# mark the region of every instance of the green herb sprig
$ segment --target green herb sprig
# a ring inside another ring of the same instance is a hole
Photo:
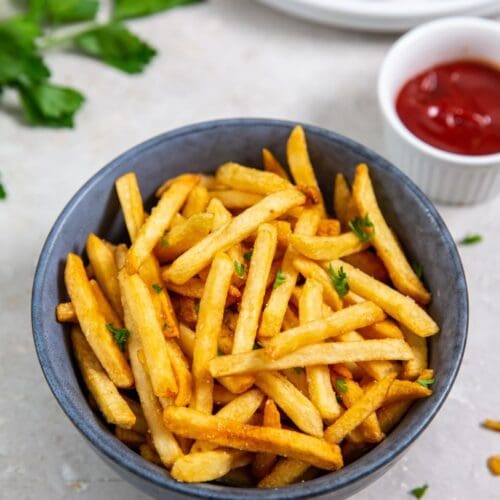
[[[348,387],[344,378],[340,377],[338,377],[335,382],[335,384],[338,390],[342,393],[347,393],[348,391]]]
[[[460,245],[471,245],[476,244],[482,242],[483,238],[481,235],[477,234],[466,235],[462,240],[458,241]]]
[[[163,291],[163,287],[161,285],[157,284],[153,284],[152,287],[157,294],[159,294]]]
[[[352,220],[348,224],[349,228],[356,234],[361,242],[367,242],[372,240],[375,234],[375,230],[374,225],[370,219],[367,213],[364,218],[357,216]]]
[[[418,379],[417,382],[420,385],[425,388],[427,388],[435,383],[435,379],[433,378],[431,379]]]
[[[129,330],[125,328],[116,328],[111,322],[105,325],[109,331],[113,334],[115,342],[117,343],[121,351],[125,351],[125,346],[130,334]]]
[[[419,487],[417,487],[411,490],[410,493],[412,495],[416,498],[419,499],[423,497],[429,487],[428,484],[424,484],[423,486]]]
[[[343,267],[341,266],[337,273],[330,263],[328,269],[328,273],[332,283],[340,298],[342,298],[350,291],[349,285],[347,279],[347,275],[344,271]]]
[[[235,260],[233,263],[235,272],[238,277],[243,278],[245,271],[245,265]]]
[[[279,270],[278,268],[275,280],[273,284],[273,289],[277,289],[280,286],[286,281],[286,277],[280,268]]]

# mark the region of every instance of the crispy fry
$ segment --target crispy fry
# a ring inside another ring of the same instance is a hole
[[[402,401],[425,398],[432,395],[432,390],[417,383],[404,380],[395,380],[391,386],[387,394],[383,404],[386,405]]]
[[[233,393],[221,385],[217,384],[214,384],[213,396],[213,400],[215,405],[225,405],[240,396]]]
[[[110,379],[94,354],[80,328],[76,325],[72,327],[71,336],[74,352],[83,378],[87,387],[94,398],[100,410],[108,423],[115,424],[126,429],[130,429],[136,424],[136,417],[125,399],[121,396],[116,387]]]
[[[225,208],[224,204],[220,200],[216,198],[212,198],[207,206],[207,213],[213,214],[212,231],[216,231],[227,223],[232,219],[231,213]]]
[[[293,234],[291,237],[291,243],[298,252],[309,258],[316,260],[334,260],[366,249],[369,245],[360,241],[358,237],[353,232],[349,232],[338,236],[310,236]]]
[[[190,193],[182,210],[182,214],[184,217],[189,218],[195,214],[199,214],[205,210],[209,202],[209,197],[208,193],[207,188],[199,184],[194,186]]]
[[[267,172],[271,172],[277,175],[287,181],[290,180],[288,175],[286,171],[270,150],[266,148],[262,148],[262,153],[264,168]]]
[[[154,207],[150,216],[141,227],[136,239],[133,243],[128,252],[126,262],[126,269],[129,274],[136,272],[169,227],[173,217],[177,213],[191,191],[199,181],[199,176],[190,174],[186,174],[176,179],[165,193],[161,197],[156,207]]]
[[[341,259],[348,263],[374,278],[387,284],[390,280],[388,273],[382,261],[376,254],[368,250],[359,252],[350,255],[346,255]]]
[[[141,434],[146,434],[148,430],[147,422],[146,421],[140,403],[126,396],[122,395],[123,398],[127,403],[130,408],[134,414],[136,418],[135,423],[131,429]]]
[[[349,222],[355,218],[357,214],[357,210],[355,202],[351,194],[351,192],[344,175],[338,173],[335,178],[334,193],[334,210],[337,217],[340,221],[344,230],[347,230]]]
[[[90,279],[90,284],[98,305],[100,311],[104,317],[107,324],[109,323],[113,324],[117,328],[122,328],[122,321],[113,308],[104,294],[98,283],[94,279]]]
[[[278,175],[273,173],[256,169],[246,167],[233,162],[229,162],[220,166],[216,172],[216,180],[236,190],[264,195],[283,190],[288,189],[292,187],[291,183]]]
[[[141,445],[145,443],[145,437],[144,435],[132,430],[126,429],[121,428],[117,426],[115,429],[115,436],[121,441],[129,447],[136,449],[138,449]]]
[[[164,418],[166,426],[173,432],[183,436],[198,439],[210,436],[211,441],[221,446],[225,446],[246,451],[261,452],[267,452],[284,455],[302,460],[323,469],[334,470],[342,467],[342,459],[339,447],[330,445],[323,440],[294,431],[242,424],[214,416],[210,416],[192,409],[171,407],[164,410]]]
[[[361,335],[366,339],[372,339],[395,338],[404,339],[401,329],[397,326],[395,322],[389,319],[379,322],[375,323],[372,325],[362,328],[358,330]]]
[[[370,178],[368,168],[364,163],[357,166],[353,189],[353,197],[361,217],[369,216],[375,228],[372,242],[379,256],[384,263],[395,286],[402,294],[407,295],[419,302],[425,304],[429,303],[432,298],[421,282],[408,262],[394,234],[387,225],[382,213],[379,208]]]
[[[249,208],[263,200],[263,196],[261,195],[244,191],[234,190],[220,190],[218,191],[210,191],[209,194],[210,199],[217,199],[222,202],[225,207],[230,210],[241,210]]]
[[[276,462],[277,458],[275,454],[261,452],[256,454],[252,467],[252,475],[259,480],[270,473]],[[275,402],[271,399],[268,398],[265,403],[264,408],[262,424],[264,427],[281,428],[281,419],[279,411],[276,406]]]
[[[70,253],[67,258],[65,273],[66,288],[70,297],[83,332],[89,344],[110,378],[117,387],[124,388],[133,386],[133,377],[131,371],[123,354],[114,340],[111,333],[106,327],[105,319],[100,311],[84,268],[81,258],[74,254]]]
[[[404,415],[405,415],[412,403],[412,401],[410,400],[396,402],[385,406],[384,406],[377,411],[377,416],[380,426],[382,430],[385,434],[389,433],[400,421]]]
[[[170,339],[166,339],[167,349],[169,357],[174,373],[178,388],[175,400],[175,406],[187,406],[190,402],[192,394],[192,377],[189,365],[184,354],[175,339],[168,338]]]
[[[405,326],[414,333],[422,337],[433,335],[439,331],[439,328],[432,318],[417,304],[410,298],[405,296],[383,283],[378,281],[343,261],[336,260],[325,266],[331,265],[337,273],[341,265],[347,275],[347,280],[351,290],[355,293],[360,295],[366,299],[372,301],[381,307],[388,314]]]
[[[379,360],[407,360],[412,358],[413,354],[409,346],[404,341],[397,339],[384,339],[382,340],[369,340],[361,342],[333,342],[306,346],[288,355],[276,360],[272,360],[265,354],[264,349],[255,350],[251,352],[233,355],[222,356],[212,359],[209,365],[212,376],[217,377],[240,374],[245,374],[268,370],[281,370],[289,368],[317,365],[326,365],[340,363]]]
[[[341,227],[340,223],[337,219],[333,219],[325,218],[326,219],[321,219],[320,223],[318,227],[317,234],[319,236],[329,236],[331,237],[340,235],[341,231]]]
[[[491,473],[496,476],[500,475],[500,455],[495,455],[497,456],[492,456],[488,458],[488,466]]]
[[[490,419],[486,419],[483,423],[483,426],[491,430],[497,431],[500,432],[500,421],[498,421]]]
[[[383,320],[385,315],[381,308],[372,302],[367,301],[336,312],[326,318],[308,322],[290,330],[284,332],[268,341],[265,347],[265,351],[272,359],[276,359],[292,352],[301,347],[319,342],[351,331],[358,328]]]
[[[162,465],[162,462],[159,456],[153,446],[152,446],[147,443],[145,443],[140,445],[139,450],[141,457],[142,457],[146,460],[157,465]]]
[[[311,465],[300,460],[290,458],[286,458],[278,462],[271,472],[258,483],[258,488],[279,488],[297,482]]]
[[[192,370],[193,374],[194,390],[191,406],[200,411],[211,414],[213,403],[213,380],[208,369],[208,364],[211,359],[217,356],[217,338],[222,325],[226,297],[233,271],[233,264],[227,255],[223,253],[217,253],[211,266],[203,296],[200,301],[199,314],[194,345]]]
[[[163,276],[166,280],[178,284],[182,284],[200,271],[210,262],[217,251],[228,248],[242,240],[258,228],[260,224],[276,219],[290,208],[304,203],[304,196],[296,190],[291,189],[269,195],[254,206],[246,210],[216,231],[212,233],[175,260]]]
[[[403,364],[402,377],[408,379],[415,379],[428,365],[428,351],[426,339],[415,334],[407,330],[403,330],[405,340],[413,351],[413,359],[404,362]]]
[[[56,315],[57,321],[64,323],[66,322],[73,323],[78,322],[76,315],[73,305],[70,301],[65,303],[61,303],[57,305],[56,310]]]
[[[118,178],[115,182],[115,186],[122,210],[126,225],[131,241],[134,242],[144,222],[144,211],[142,198],[138,184],[136,173],[130,172]]]

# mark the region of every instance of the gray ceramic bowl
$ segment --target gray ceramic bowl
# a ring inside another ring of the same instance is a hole
[[[112,241],[118,241],[125,236],[124,226],[113,184],[117,177],[132,169],[136,171],[144,198],[151,204],[155,187],[165,179],[187,171],[213,172],[220,163],[232,160],[253,166],[261,165],[261,147],[269,147],[283,161],[286,140],[294,123],[262,119],[237,119],[210,122],[190,126],[159,136],[133,148],[116,159],[91,178],[75,195],[58,218],[48,237],[41,254],[35,276],[32,301],[32,324],[37,353],[48,384],[63,410],[96,451],[117,473],[152,497],[173,498],[180,496],[227,499],[242,498],[290,499],[311,497],[334,493],[330,498],[344,498],[360,490],[383,474],[422,432],[440,409],[456,377],[465,347],[468,318],[468,302],[465,278],[455,244],[436,209],[408,177],[372,151],[335,133],[305,125],[310,153],[327,205],[331,206],[333,178],[336,172],[342,172],[352,181],[355,166],[361,161],[369,164],[379,202],[390,224],[396,231],[409,257],[423,266],[427,283],[434,296],[429,310],[441,327],[441,333],[431,340],[431,365],[435,370],[434,395],[416,403],[393,432],[369,453],[343,469],[306,482],[277,490],[242,489],[209,484],[183,484],[172,480],[164,470],[146,461],[115,438],[102,423],[101,417],[92,411],[83,395],[72,360],[66,329],[55,321],[54,307],[66,298],[63,281],[63,268],[66,254],[71,251],[82,254],[88,233],[94,232]]]

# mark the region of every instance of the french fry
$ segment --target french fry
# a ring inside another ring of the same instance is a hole
[[[340,223],[337,219],[333,219],[325,218],[326,219],[321,219],[320,223],[318,227],[317,234],[319,236],[329,236],[331,237],[340,235],[341,231],[341,227]]]
[[[283,328],[285,331],[298,326],[299,322],[298,317],[294,310],[289,305],[287,308],[283,321]]]
[[[248,275],[240,306],[238,318],[234,334],[234,339],[232,349],[233,354],[250,351],[253,349],[263,302],[267,278],[270,270],[277,243],[277,229],[270,224],[263,224],[259,227],[249,267]],[[253,377],[237,377],[224,379],[224,385],[233,392],[238,393],[242,392],[253,384]]]
[[[262,153],[264,168],[265,171],[273,173],[277,175],[283,179],[289,182],[289,177],[286,171],[270,150],[266,148],[262,148]]]
[[[144,435],[132,430],[126,429],[121,428],[117,426],[114,432],[117,439],[118,439],[129,447],[134,449],[138,449],[141,445],[145,443],[145,437]]]
[[[298,349],[304,346],[321,342],[322,341],[351,331],[358,328],[383,320],[385,315],[381,308],[372,302],[366,301],[362,303],[336,312],[326,318],[312,321],[302,324],[298,327],[284,332],[268,341],[265,347],[265,351],[268,356],[273,359],[277,359]]]
[[[256,169],[246,167],[236,163],[231,162],[221,165],[216,172],[216,180],[236,190],[264,195],[283,190],[288,189],[292,187],[291,183],[280,176],[273,173]]]
[[[233,400],[240,396],[233,393],[221,385],[217,384],[214,384],[213,397],[214,405],[226,405]]]
[[[283,261],[280,275],[282,279],[280,283],[275,282],[273,289],[262,314],[262,318],[259,330],[259,337],[263,338],[272,337],[276,335],[280,332],[287,307],[298,277],[298,273],[293,264],[294,260],[297,255],[293,248],[289,246],[286,251]],[[313,234],[316,232],[320,218],[318,211],[313,209],[307,209],[300,216],[296,224],[294,232],[297,234]]]
[[[140,229],[144,222],[144,211],[142,198],[138,184],[136,173],[130,172],[116,179],[115,186],[123,213],[126,225],[131,241],[135,241]]]
[[[337,444],[340,443],[347,434],[352,431],[381,406],[391,385],[395,378],[395,375],[389,375],[381,381],[374,384],[349,408],[329,427],[325,431],[325,438],[328,442]]]
[[[140,403],[126,396],[122,395],[123,399],[125,400],[132,411],[136,417],[136,421],[131,429],[141,434],[146,434],[148,430],[147,422],[146,421]]]
[[[189,218],[195,214],[199,214],[205,210],[209,202],[209,197],[208,193],[207,188],[199,184],[194,186],[190,193],[182,210],[182,214],[184,217]]]
[[[225,207],[230,210],[241,210],[249,208],[263,200],[263,196],[261,195],[244,191],[234,190],[220,190],[218,191],[210,191],[209,194],[210,199],[217,199],[222,202]]]
[[[375,323],[372,325],[359,329],[358,332],[366,339],[374,339],[393,338],[404,339],[401,329],[397,326],[395,322],[389,319],[379,322]]]
[[[391,386],[387,394],[383,404],[386,405],[402,401],[418,399],[424,398],[429,396],[432,394],[432,390],[417,383],[405,380],[395,380]]]
[[[292,131],[287,142],[286,148],[288,163],[293,179],[297,185],[311,186],[319,190],[318,184],[310,160],[308,152],[306,140],[303,128],[298,124]],[[319,205],[320,211],[323,215],[326,213],[321,195]]]
[[[486,419],[483,423],[482,425],[488,429],[500,432],[500,421],[490,419]]]
[[[355,218],[357,214],[357,208],[349,187],[345,178],[342,174],[338,173],[335,178],[334,191],[334,210],[337,217],[340,221],[344,230],[349,229],[349,222]]]
[[[335,260],[324,266],[327,267],[331,265],[336,272],[342,267],[347,275],[347,280],[351,290],[366,299],[372,301],[378,305],[389,315],[397,320],[418,336],[425,337],[436,334],[439,330],[438,326],[430,316],[416,303],[409,297],[405,296],[383,283],[378,281],[343,261]]]
[[[290,208],[304,203],[306,197],[296,190],[291,189],[269,195],[257,204],[235,217],[228,223],[206,237],[175,260],[170,267],[164,274],[165,279],[176,284],[182,284],[199,272],[211,261],[216,252],[228,248],[241,241],[258,228],[260,224],[276,219]]]
[[[232,219],[231,213],[226,209],[224,205],[220,200],[216,198],[212,198],[208,204],[206,210],[208,214],[213,214],[212,231],[218,230]]]
[[[104,294],[104,293],[98,283],[94,279],[90,279],[90,284],[98,305],[99,310],[103,315],[107,324],[111,323],[117,328],[122,328],[122,321],[113,308]]]
[[[184,482],[203,482],[215,480],[225,475],[232,469],[248,465],[254,459],[250,453],[236,450],[214,450],[210,451],[191,453],[179,458],[172,467],[171,474],[174,479]]]
[[[174,339],[168,338],[166,341],[168,354],[174,373],[178,388],[178,389],[175,399],[175,406],[187,406],[190,402],[192,394],[192,377],[190,367],[182,350]]]
[[[308,398],[303,395],[287,378],[276,372],[261,372],[256,374],[256,385],[281,408],[300,430],[308,434],[318,437],[323,436],[323,425],[320,413]]]
[[[385,283],[389,283],[390,281],[389,275],[382,261],[376,254],[368,250],[359,252],[350,255],[346,255],[341,259],[353,266],[359,268],[360,270],[376,279]]]
[[[382,213],[379,208],[370,178],[368,168],[364,163],[357,166],[353,187],[353,197],[361,217],[369,216],[375,228],[372,242],[389,273],[391,279],[395,286],[403,295],[407,295],[419,302],[425,304],[429,303],[431,299],[430,293],[425,288],[407,260],[394,234],[387,225]]]
[[[193,356],[194,348],[195,332],[186,325],[182,323],[179,323],[179,336],[178,340],[181,348],[186,357],[192,360]]]
[[[223,253],[217,253],[212,263],[203,295],[200,302],[194,347],[192,368],[194,385],[194,390],[191,402],[191,407],[202,412],[211,413],[213,405],[213,380],[208,369],[208,364],[211,359],[217,356],[217,338],[222,325],[226,297],[233,271],[233,264],[227,255]]]
[[[66,287],[74,308],[82,330],[93,351],[110,378],[117,387],[126,388],[133,386],[133,377],[131,371],[123,354],[114,340],[111,333],[106,327],[105,319],[100,311],[84,268],[81,258],[71,252],[67,257],[65,272],[65,279]]]
[[[153,446],[152,446],[147,443],[145,443],[140,445],[139,450],[140,455],[146,460],[157,465],[162,465],[162,462],[159,456]]]
[[[74,323],[78,321],[76,315],[72,302],[64,302],[66,303],[61,303],[57,305],[56,310],[56,317],[58,322],[65,323]]]
[[[293,234],[291,237],[291,243],[298,252],[309,258],[316,260],[334,260],[351,254],[356,253],[368,248],[369,244],[361,242],[354,232],[349,232],[338,236],[310,236]]]
[[[150,216],[141,227],[136,239],[132,244],[128,252],[126,262],[127,273],[132,274],[137,271],[143,262],[148,256],[159,241],[170,224],[174,216],[180,209],[190,192],[199,181],[199,176],[190,174],[186,174],[176,179],[165,193],[161,197],[156,207],[154,207]]]
[[[270,473],[276,462],[277,458],[275,454],[261,452],[256,454],[252,467],[252,473],[255,478],[259,480],[266,476]],[[281,419],[279,411],[277,408],[275,403],[272,399],[268,398],[265,403],[264,407],[262,424],[264,427],[281,428]]]
[[[192,215],[184,222],[174,227],[160,239],[159,243],[155,246],[155,254],[162,263],[173,260],[197,243],[210,233],[214,218],[213,214],[205,213],[198,213]]]
[[[293,367],[295,368],[290,368],[282,370],[282,374],[301,392],[307,397],[309,397],[307,383],[307,379],[306,375],[305,368],[299,367]]]
[[[381,340],[368,340],[361,342],[332,342],[307,346],[279,359],[271,360],[266,354],[264,349],[255,350],[251,352],[232,355],[220,356],[211,360],[209,364],[211,375],[215,377],[279,370],[296,367],[302,367],[316,365],[327,365],[341,363],[377,360],[407,360],[412,358],[413,354],[409,346],[404,341],[397,339],[385,339]]]
[[[309,398],[318,410],[323,420],[332,421],[340,415],[341,410],[332,387],[329,369],[326,365],[310,366],[305,368]],[[301,325],[322,318],[322,307],[323,301],[321,284],[314,280],[308,279],[305,284],[299,302],[299,314]]]
[[[114,257],[114,252],[107,247],[104,241],[99,238],[95,235],[91,233],[87,239],[86,248],[87,254],[94,270],[95,275],[99,284],[112,304],[115,311],[121,316],[123,315],[119,286],[117,277],[118,271]]]
[[[222,446],[238,449],[243,451],[262,452],[268,452],[296,458],[302,460],[322,469],[333,470],[342,467],[342,459],[339,446],[333,446],[318,438],[289,430],[262,427],[239,423],[204,414],[195,410],[185,408],[169,407],[164,412],[164,420],[167,427],[173,432],[180,435],[196,439],[202,439],[210,436],[212,442]]]
[[[258,483],[258,488],[277,488],[286,486],[297,482],[311,465],[307,463],[293,458],[286,458],[278,462],[271,472]]]
[[[128,275],[123,269],[120,273],[120,283],[122,294],[129,308],[131,320],[134,325],[141,340],[148,371],[154,391],[157,396],[169,396],[177,394],[178,388],[172,367],[165,338],[149,291],[143,280],[137,275]]]
[[[407,330],[403,330],[405,340],[413,351],[413,359],[403,362],[402,378],[409,379],[415,379],[428,365],[428,351],[426,338],[416,335],[410,331]]]
[[[114,424],[125,429],[132,429],[136,422],[136,417],[127,402],[120,394],[117,389],[104,370],[92,350],[79,327],[75,325],[72,327],[71,336],[75,356],[83,378],[87,387],[94,398],[98,407],[108,423]]]
[[[488,467],[490,471],[493,475],[498,476],[500,475],[500,455],[495,455],[497,456],[492,456],[488,458]]]

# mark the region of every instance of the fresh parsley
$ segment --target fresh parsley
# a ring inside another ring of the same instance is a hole
[[[419,279],[421,279],[423,275],[423,267],[420,263],[416,262],[412,262],[412,267],[416,275]]]
[[[352,220],[348,224],[351,230],[357,235],[361,242],[367,242],[373,239],[375,233],[375,229],[373,224],[369,217],[367,213],[364,218],[357,216]]]
[[[341,393],[345,393],[348,392],[348,387],[344,378],[340,377],[338,377],[335,382],[335,384],[338,389]]]
[[[336,273],[335,270],[330,263],[328,269],[328,273],[332,283],[340,298],[342,298],[349,292],[350,288],[347,279],[347,275],[344,271],[342,265]]]
[[[418,379],[417,382],[421,386],[426,388],[431,385],[434,384],[435,380],[434,378],[430,379]]]
[[[109,331],[113,334],[115,341],[118,345],[121,351],[125,351],[125,346],[130,333],[126,328],[116,328],[111,322],[105,325]]]
[[[129,18],[147,16],[173,7],[195,3],[199,2],[201,0],[115,0],[114,3],[115,6],[113,15],[115,19],[125,19]]]
[[[245,253],[244,254],[243,256],[244,258],[247,262],[251,260],[253,253],[253,251],[249,251]]]
[[[7,194],[4,186],[2,182],[0,182],[0,200],[5,200],[7,198]]]
[[[423,497],[429,487],[428,484],[424,484],[423,486],[419,487],[417,487],[411,490],[410,493],[412,495],[416,498],[419,499]]]
[[[157,294],[159,294],[163,291],[163,287],[161,285],[157,284],[153,284],[152,287]]]
[[[273,289],[276,289],[280,286],[286,281],[286,277],[283,273],[281,269],[278,269],[277,272],[275,280],[273,284]]]
[[[239,261],[234,260],[233,265],[234,263],[234,269],[236,274],[241,278],[244,276],[245,268],[244,264],[237,262]]]
[[[482,236],[478,234],[472,234],[466,236],[461,240],[459,242],[460,245],[471,245],[479,243],[483,240]]]

